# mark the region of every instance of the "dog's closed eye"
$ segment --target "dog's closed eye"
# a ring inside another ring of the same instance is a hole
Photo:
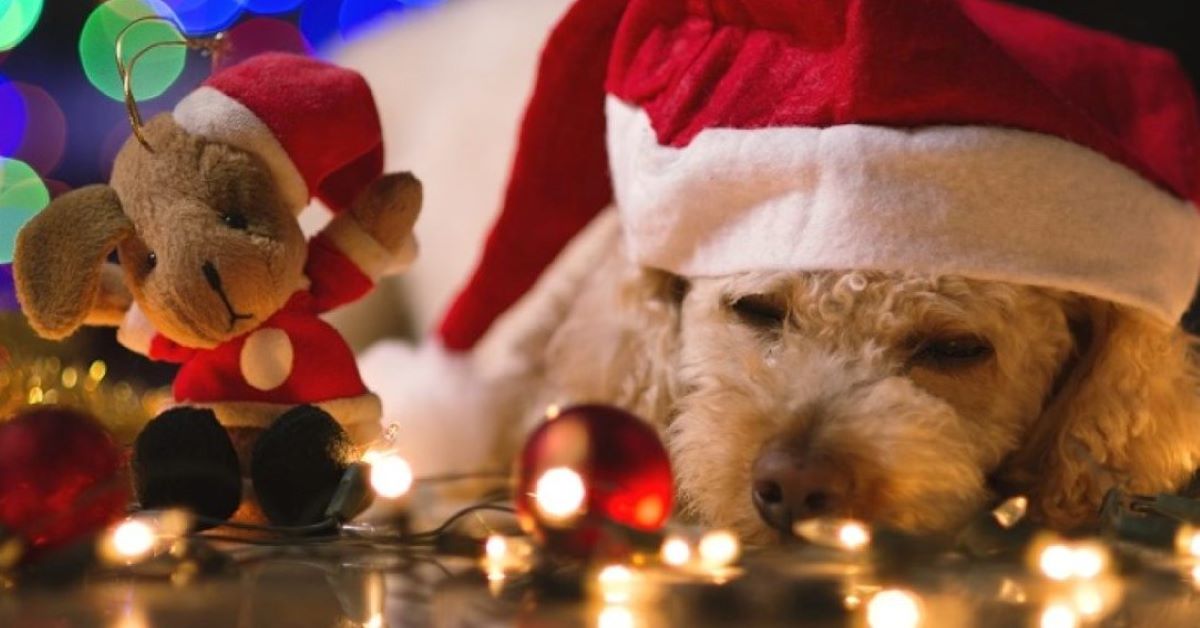
[[[939,370],[951,370],[960,369],[980,364],[993,356],[994,350],[992,346],[986,339],[976,336],[953,336],[951,337],[938,337],[926,339],[919,343],[910,360],[910,365]]]
[[[776,296],[767,294],[754,294],[733,298],[728,303],[729,309],[745,324],[763,330],[775,330],[781,328],[787,317],[787,306],[785,300]]]

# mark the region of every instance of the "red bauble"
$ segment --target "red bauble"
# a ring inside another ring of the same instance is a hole
[[[59,547],[105,527],[123,516],[129,503],[130,487],[125,471],[125,457],[108,432],[93,419],[76,411],[60,407],[40,406],[25,411],[7,422],[0,423],[0,526],[22,537],[33,553]]]
[[[673,497],[673,483],[668,456],[655,430],[637,417],[617,408],[598,405],[581,405],[564,409],[555,414],[530,435],[518,460],[516,504],[522,527],[553,551],[580,557],[591,555],[609,523],[643,532],[658,532],[670,515]]]

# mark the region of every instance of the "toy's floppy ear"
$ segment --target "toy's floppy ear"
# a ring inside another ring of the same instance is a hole
[[[98,297],[102,268],[107,256],[119,242],[133,232],[133,226],[124,213],[117,194],[107,185],[93,185],[74,190],[56,199],[22,228],[18,235],[14,256],[13,269],[18,299],[31,325],[38,334],[50,340],[69,336],[85,321]]]

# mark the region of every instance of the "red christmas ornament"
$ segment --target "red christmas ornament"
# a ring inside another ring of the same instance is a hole
[[[125,472],[125,457],[108,432],[90,417],[74,410],[43,405],[25,411],[8,421],[0,424],[0,526],[24,539],[32,553],[62,546],[113,523],[124,515],[130,498],[130,487]]]
[[[553,551],[581,557],[589,556],[601,538],[607,522],[642,532],[656,532],[663,526],[672,509],[673,485],[668,456],[655,430],[637,417],[617,408],[598,405],[584,405],[566,408],[553,415],[530,435],[518,460],[516,506],[522,527]]]

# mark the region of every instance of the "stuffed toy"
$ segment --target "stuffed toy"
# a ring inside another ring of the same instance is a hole
[[[321,478],[324,488],[305,486],[299,477],[380,436],[380,403],[359,377],[354,355],[337,332],[318,315],[364,296],[379,276],[403,270],[417,255],[412,230],[421,206],[422,186],[411,174],[384,174],[380,123],[370,88],[358,73],[305,57],[274,53],[260,55],[215,74],[168,113],[152,118],[118,153],[109,185],[86,186],[59,197],[20,231],[14,258],[14,273],[19,301],[33,328],[45,338],[65,338],[82,325],[118,326],[118,338],[126,347],[155,359],[181,365],[172,388],[178,407],[151,422],[134,448],[141,502],[183,501],[188,482],[203,492],[230,480],[231,463],[253,476],[264,463],[285,476],[282,500],[297,501],[338,482],[334,471]],[[334,212],[334,219],[308,242],[295,217],[314,197]],[[234,485],[216,507],[197,507],[214,516],[227,516]],[[304,508],[294,505],[276,510],[271,519],[296,520]],[[269,516],[263,488],[255,477],[256,492]],[[299,442],[316,434],[323,442],[315,447]],[[297,459],[299,451],[313,451],[309,460]],[[266,456],[260,446],[270,442],[275,449]],[[106,261],[115,249],[119,265]]]

